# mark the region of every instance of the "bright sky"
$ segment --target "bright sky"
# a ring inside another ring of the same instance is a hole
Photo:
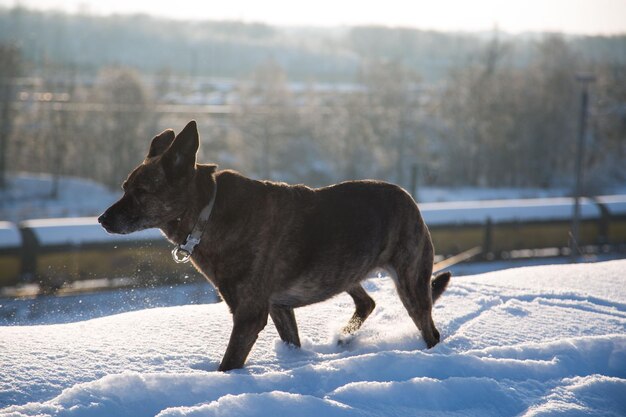
[[[70,12],[85,11],[96,14],[125,13],[134,13],[138,12],[179,19],[222,19],[251,21],[282,25],[338,26],[345,25],[377,24],[391,26],[405,26],[423,29],[474,31],[491,30],[495,26],[504,31],[516,33],[527,31],[555,31],[586,34],[605,34],[626,33],[626,0],[407,0],[361,1],[349,0],[310,0],[305,2],[296,0],[223,0],[219,1],[185,0],[0,0],[0,5],[11,6],[18,4],[29,7],[66,10]]]

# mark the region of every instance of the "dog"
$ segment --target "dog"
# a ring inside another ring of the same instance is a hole
[[[379,181],[349,181],[317,189],[296,185],[250,179],[232,170],[217,170],[217,165],[196,163],[199,135],[196,122],[191,120],[177,136],[171,128],[154,137],[145,160],[131,172],[123,184],[124,195],[97,219],[108,233],[126,234],[149,228],[159,228],[170,241],[177,245],[173,253],[178,262],[190,259],[195,266],[217,289],[233,315],[233,326],[228,345],[218,370],[225,371],[242,367],[269,315],[284,342],[301,347],[293,308],[320,302],[345,291],[354,299],[356,310],[343,331],[346,335],[356,332],[375,307],[375,303],[360,284],[373,269],[382,268],[390,271],[401,301],[430,349],[440,341],[440,335],[432,319],[432,306],[445,290],[451,275],[447,272],[432,278],[434,251],[429,231],[412,197],[399,186]]]

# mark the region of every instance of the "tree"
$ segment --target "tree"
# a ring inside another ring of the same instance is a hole
[[[580,99],[576,79],[577,72],[581,70],[581,63],[562,36],[553,35],[547,37],[536,45],[536,53],[527,71],[529,75],[527,87],[532,91],[525,106],[525,114],[530,131],[524,152],[529,162],[527,166],[529,179],[536,185],[545,186],[555,185],[561,180],[571,177],[575,152]]]
[[[12,124],[13,116],[12,105],[15,98],[15,93],[14,89],[16,78],[20,73],[21,67],[21,57],[19,49],[16,46],[7,44],[0,44],[0,189],[5,188],[7,184],[6,179],[7,163],[8,145],[12,131]]]
[[[286,74],[276,61],[268,60],[254,70],[249,79],[241,83],[239,91],[240,106],[236,122],[243,138],[245,158],[252,171],[264,179],[271,179],[278,168],[277,156],[282,146],[286,146],[292,132],[293,125],[297,120],[297,115],[293,106],[291,93],[288,87]]]
[[[589,128],[591,132],[591,143],[586,145],[585,176],[585,193],[600,192],[607,186],[626,183],[626,65],[620,63],[615,60],[615,62],[604,62],[595,65],[590,71],[596,76],[596,82],[592,84],[590,90]]]
[[[112,187],[118,187],[124,177],[137,163],[145,155],[147,142],[151,134],[150,127],[154,124],[152,120],[151,101],[149,94],[137,73],[131,69],[120,67],[110,67],[101,71],[96,82],[96,88],[94,92],[94,101],[101,105],[103,111],[98,114],[98,120],[94,120],[92,137],[88,138],[91,148],[91,153],[95,158],[92,162],[92,166],[95,170],[95,178]]]
[[[491,185],[504,179],[500,175],[513,176],[505,171],[500,172],[497,166],[506,160],[505,156],[513,142],[511,136],[513,129],[511,115],[514,111],[513,95],[510,90],[516,84],[515,75],[505,63],[509,49],[507,44],[502,43],[496,33],[480,54],[465,66],[451,71],[440,99],[440,109],[443,114],[443,127],[441,153],[445,168],[443,173],[448,183],[459,184],[467,182],[471,184]]]
[[[395,183],[407,187],[407,165],[406,160],[415,158],[418,154],[417,131],[420,93],[419,88],[419,76],[399,61],[395,60],[376,60],[367,62],[364,66],[360,76],[360,83],[365,87],[366,95],[366,106],[365,111],[372,130],[376,135],[379,146],[383,148],[386,155],[393,154],[393,157],[380,161],[384,169],[382,175],[386,178],[394,177]]]
[[[519,68],[510,61],[509,47],[495,39],[486,47],[478,62],[451,72],[447,86],[441,98],[441,116],[443,121],[442,140],[450,182],[489,186],[535,186],[546,187],[563,184],[571,176],[578,101],[575,77],[580,62],[562,37],[549,36],[536,43],[534,53],[527,68]]]

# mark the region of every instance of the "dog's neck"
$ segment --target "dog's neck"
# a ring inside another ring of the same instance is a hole
[[[176,244],[182,244],[193,229],[197,222],[203,209],[209,204],[215,193],[216,181],[215,173],[213,168],[198,165],[197,170],[192,181],[188,185],[188,197],[187,206],[184,212],[169,222],[161,229],[169,239]]]

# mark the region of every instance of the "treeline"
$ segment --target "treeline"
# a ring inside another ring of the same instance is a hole
[[[275,59],[286,67],[292,77],[336,80],[349,79],[358,66],[355,55],[335,45],[321,32],[315,31],[313,37],[279,30],[268,25],[233,22],[192,22],[161,19],[143,15],[119,15],[107,17],[86,15],[70,15],[62,13],[33,11],[19,7],[11,9],[0,9],[0,42],[18,43],[27,61],[34,63],[33,69],[63,67],[96,74],[102,67],[110,65],[128,66],[144,73],[155,73],[166,69],[180,75],[225,77],[236,78],[250,73],[252,69],[269,57]]]
[[[409,188],[416,173],[420,185],[464,186],[562,187],[572,185],[580,109],[580,86],[575,79],[581,64],[562,38],[552,36],[536,44],[537,51],[529,66],[521,70],[508,62],[506,44],[495,40],[482,51],[483,59],[450,72],[443,88],[425,88],[416,73],[400,62],[381,60],[364,63],[351,89],[321,89],[314,84],[302,89],[294,89],[282,67],[274,61],[267,61],[236,83],[225,113],[205,111],[202,105],[168,111],[153,90],[135,70],[114,66],[101,71],[94,83],[77,86],[70,90],[71,101],[23,103],[12,119],[10,134],[4,138],[9,171],[25,170],[88,177],[117,188],[129,170],[143,158],[150,138],[165,127],[181,128],[192,117],[199,121],[203,142],[200,159],[219,163],[221,167],[238,169],[253,177],[320,185],[356,178],[377,178],[392,181]],[[586,141],[585,168],[588,195],[626,181],[626,70],[610,64],[589,68],[597,80],[591,85],[590,134]],[[56,91],[53,84],[43,90]]]
[[[237,166],[260,177],[319,184],[354,178],[379,178],[389,180],[408,188],[413,185],[412,176],[417,175],[418,184],[436,186],[543,187],[568,187],[573,185],[581,107],[581,85],[576,79],[582,72],[595,75],[595,82],[590,85],[589,120],[583,160],[586,194],[594,195],[615,185],[626,183],[626,65],[609,62],[594,64],[584,61],[561,36],[548,36],[535,43],[527,66],[519,67],[510,52],[511,44],[495,37],[469,64],[452,69],[445,77],[441,87],[424,84],[416,72],[399,60],[369,60],[362,65],[355,82],[357,89],[350,92],[326,94],[310,91],[296,97],[288,90],[285,73],[277,65],[261,66],[240,96],[241,111],[231,131],[223,135],[222,143],[234,145],[228,153],[237,157]],[[268,112],[254,112],[260,107],[273,109]]]
[[[393,51],[425,49],[425,44],[412,39],[423,32],[372,28],[351,29],[349,37],[328,47],[343,56],[349,43],[354,69],[343,74],[343,83],[300,82],[292,61],[285,62],[271,53],[245,62],[251,69],[240,71],[230,87],[206,86],[190,73],[171,69],[148,78],[138,65],[100,66],[90,59],[92,71],[60,64],[63,51],[49,55],[59,66],[34,60],[27,49],[4,46],[0,68],[2,87],[0,98],[0,128],[5,133],[0,139],[7,169],[89,177],[115,187],[144,154],[150,138],[165,127],[181,128],[190,118],[198,119],[203,140],[201,160],[217,162],[223,168],[235,168],[253,177],[321,185],[354,178],[377,178],[395,182],[408,188],[416,177],[420,185],[452,185],[561,187],[572,185],[580,109],[580,85],[575,78],[581,72],[593,74],[597,79],[591,86],[589,130],[584,161],[588,195],[626,181],[626,70],[625,37],[607,38],[601,49],[591,38],[570,38],[552,35],[523,40],[525,54],[520,54],[520,39],[497,34],[464,46],[459,41],[449,63],[434,43],[424,55],[424,63],[430,55],[441,71],[437,82],[428,81],[420,71],[419,54],[401,54]],[[262,25],[215,23],[204,29],[216,39],[238,39],[249,46],[280,41],[306,55],[308,48],[297,48],[280,30]],[[215,111],[196,106],[171,108],[165,98],[172,94],[224,94],[221,110]],[[172,31],[171,40],[167,29],[180,26],[181,22],[159,27],[163,40],[136,54],[168,61],[168,42],[174,43],[181,32]],[[33,92],[50,92],[50,97],[31,98],[25,87],[12,81],[32,74],[41,76]],[[76,22],[85,19],[114,24],[115,18],[72,17],[56,16]],[[136,36],[123,32],[121,24],[116,39],[128,47]],[[156,21],[145,16],[144,31],[151,31]],[[56,15],[21,12],[25,15],[51,19]],[[313,50],[323,50],[323,43],[311,41]],[[445,45],[446,34],[431,34]],[[194,43],[181,39],[180,51]],[[181,74],[187,74],[188,82],[181,88]],[[590,41],[594,50],[579,50]],[[119,23],[139,18],[118,17]],[[102,32],[104,45],[111,42]],[[314,68],[324,68],[323,59]]]
[[[493,34],[446,33],[405,28],[365,27],[327,29],[317,28],[283,28],[254,23],[207,21],[196,22],[169,20],[141,15],[117,15],[108,17],[33,11],[20,7],[0,9],[0,42],[18,44],[26,61],[33,63],[33,69],[62,67],[95,74],[104,66],[113,65],[129,66],[143,73],[156,73],[166,69],[181,75],[237,78],[249,75],[258,65],[271,58],[283,68],[291,80],[351,81],[357,76],[364,61],[379,59],[398,60],[429,82],[442,80],[450,69],[464,65],[489,43]],[[603,37],[599,36],[572,36],[566,39],[570,48],[584,60],[597,63],[611,61],[626,64],[626,36]],[[534,46],[540,35],[503,36],[510,47],[511,63],[518,67],[526,67],[534,54]]]

